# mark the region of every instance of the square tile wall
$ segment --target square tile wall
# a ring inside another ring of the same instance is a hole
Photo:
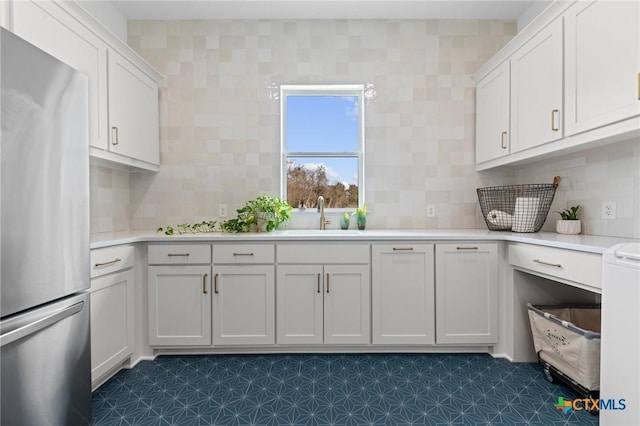
[[[261,193],[279,194],[280,183],[279,147],[280,141],[279,103],[268,99],[268,84],[300,84],[375,83],[378,101],[366,105],[366,201],[370,211],[369,228],[439,228],[480,226],[475,189],[488,181],[502,182],[504,170],[479,177],[474,168],[474,86],[471,75],[516,34],[515,21],[461,21],[311,20],[307,21],[130,21],[128,29],[130,45],[166,77],[160,91],[161,161],[160,173],[131,175],[131,230],[143,230],[165,225],[216,218],[219,204],[228,204],[230,212]],[[426,217],[426,204],[436,205],[437,218]]]
[[[517,183],[546,182],[549,176],[561,176],[562,180],[558,188],[546,222],[542,230],[555,232],[556,220],[560,218],[556,212],[577,205],[581,206],[579,217],[582,223],[582,233],[596,235],[636,238],[640,238],[640,142],[638,138],[573,154],[559,156],[555,158],[518,167],[516,173]],[[616,220],[606,220],[601,217],[602,201],[616,201],[617,215]]]
[[[368,228],[485,228],[485,224],[477,206],[475,187],[524,183],[550,182],[555,174],[564,177],[550,212],[576,204],[582,204],[583,233],[640,238],[640,186],[640,151],[637,139],[517,167],[508,167],[477,173],[474,167],[474,87],[470,76],[515,34],[515,23],[500,21],[255,21],[129,22],[129,40],[132,47],[167,77],[160,89],[161,163],[160,173],[132,173],[91,166],[92,232],[142,230],[204,219],[217,219],[218,204],[228,204],[230,214],[247,200],[261,193],[279,193],[279,103],[268,100],[268,84],[325,83],[376,83],[378,101],[366,105],[366,197],[370,212]],[[600,219],[601,201],[617,201],[618,219],[612,222]],[[315,214],[293,219],[293,227],[315,226]],[[551,213],[543,230],[554,231],[557,214]],[[437,218],[426,218],[426,204],[436,205]],[[337,227],[337,217],[329,227]]]
[[[90,228],[92,233],[109,233],[130,230],[130,173],[126,170],[116,169],[100,165],[91,164],[90,169]]]

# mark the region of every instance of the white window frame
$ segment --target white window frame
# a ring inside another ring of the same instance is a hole
[[[364,123],[365,113],[365,84],[348,84],[346,85],[280,85],[280,126],[281,174],[280,178],[281,186],[281,197],[287,200],[287,159],[291,157],[315,157],[357,158],[358,162],[358,207],[362,208],[365,203],[365,182],[364,178],[365,160],[365,127]],[[288,95],[325,96],[358,96],[358,113],[359,129],[358,152],[287,152],[286,137],[286,121],[287,99]],[[327,210],[338,212],[343,211],[352,211],[354,208],[332,208]]]

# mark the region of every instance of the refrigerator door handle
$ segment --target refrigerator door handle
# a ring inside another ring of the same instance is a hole
[[[41,330],[81,311],[84,306],[84,302],[79,302],[75,304],[64,308],[42,318],[12,330],[0,335],[0,347],[2,347],[27,336],[35,333]]]

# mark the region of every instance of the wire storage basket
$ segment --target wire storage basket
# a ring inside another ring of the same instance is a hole
[[[525,233],[538,232],[544,224],[561,178],[556,176],[552,184],[528,184],[477,188],[477,195],[482,214],[489,230],[501,231],[508,230]]]

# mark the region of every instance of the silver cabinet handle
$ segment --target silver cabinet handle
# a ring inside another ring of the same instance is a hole
[[[218,287],[218,273],[214,274],[214,294],[219,294]]]
[[[534,259],[533,262],[540,264],[554,267],[558,268],[562,268],[562,266],[561,264],[553,263],[546,262],[538,259]]]
[[[501,133],[501,148],[503,149],[507,149],[506,140],[507,132],[505,131]]]
[[[118,127],[114,126],[112,128],[112,145],[118,145],[119,143],[119,131]]]
[[[120,258],[116,258],[112,260],[107,262],[100,263],[96,263],[94,264],[94,268],[96,268],[100,267],[114,264],[121,261],[121,259]]]
[[[559,113],[559,110],[557,109],[553,109],[551,113],[551,130],[554,131],[558,131],[559,129],[558,125],[556,121],[556,118]]]
[[[393,247],[392,251],[413,251],[413,247]]]
[[[190,253],[168,253],[167,256],[172,257],[186,257],[190,256]]]
[[[457,246],[456,249],[459,250],[478,250],[478,247],[476,246]]]
[[[0,335],[0,347],[7,345],[15,341],[35,333],[56,323],[81,311],[84,306],[84,302],[79,302],[64,308],[52,314],[33,322]]]
[[[328,272],[326,275],[326,293],[330,293],[330,288],[329,284],[330,280],[329,279],[330,275]]]
[[[204,273],[206,274],[203,274],[203,294],[207,294],[208,292],[207,293],[206,281],[208,274]]]
[[[321,275],[319,272],[317,275],[317,293],[321,293]]]
[[[254,256],[254,253],[235,253],[234,251],[233,256]]]

